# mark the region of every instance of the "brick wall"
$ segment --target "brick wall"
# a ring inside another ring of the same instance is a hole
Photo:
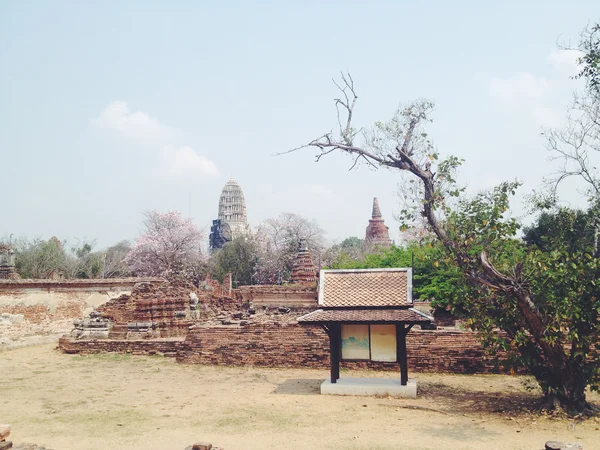
[[[152,282],[137,283],[131,293],[112,300],[100,306],[98,312],[115,322],[167,322],[175,320],[179,315],[188,316],[190,311],[190,292],[195,292],[196,288],[192,285],[182,283]]]
[[[266,324],[242,326],[196,326],[191,328],[177,355],[177,361],[184,363],[190,363],[224,365],[248,365],[278,367],[301,367],[326,368],[329,364],[329,341],[325,332],[319,327],[273,324]],[[446,330],[412,330],[407,337],[408,364],[410,370],[461,373],[488,373],[500,371],[491,360],[486,359],[482,347],[474,333]],[[342,367],[353,368],[373,368],[385,370],[398,370],[398,365],[394,363],[360,362],[342,362]]]
[[[138,355],[161,355],[174,358],[183,342],[183,339],[143,340],[79,340],[69,337],[64,336],[59,339],[59,347],[62,352],[69,354],[87,354],[110,353],[118,353]]]
[[[326,367],[329,360],[328,345],[328,339],[322,328],[306,328],[295,325],[282,325],[277,323],[246,326],[199,326],[191,327],[177,357],[178,362],[220,365],[232,365],[237,366],[250,365],[274,367]]]

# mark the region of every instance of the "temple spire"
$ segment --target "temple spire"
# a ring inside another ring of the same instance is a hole
[[[382,216],[379,205],[377,197],[374,197],[373,199],[372,218],[375,219],[381,218]]]
[[[374,197],[373,201],[372,216],[367,227],[363,247],[363,251],[370,253],[383,249],[389,248],[393,243],[389,236],[389,229],[386,225],[382,216],[377,197]]]

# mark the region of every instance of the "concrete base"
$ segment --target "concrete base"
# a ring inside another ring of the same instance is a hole
[[[380,379],[358,378],[339,378],[336,383],[331,383],[330,379],[325,380],[321,385],[321,394],[334,395],[376,396],[386,396],[416,398],[417,394],[417,383],[415,379],[409,379],[407,385],[403,386],[399,379]]]

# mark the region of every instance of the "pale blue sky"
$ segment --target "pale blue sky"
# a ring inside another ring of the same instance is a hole
[[[245,193],[251,226],[282,212],[293,212],[318,220],[331,240],[364,235],[374,195],[379,197],[382,210],[395,240],[399,236],[392,212],[398,208],[395,173],[370,171],[365,167],[348,173],[351,161],[339,154],[315,164],[311,150],[280,157],[271,156],[314,138],[335,126],[333,77],[341,70],[351,70],[359,95],[356,118],[358,126],[389,118],[398,104],[423,96],[436,100],[437,110],[431,132],[442,155],[452,153],[467,159],[461,178],[474,191],[514,177],[524,180],[523,194],[528,192],[557,167],[548,162],[540,132],[541,125],[560,124],[571,92],[578,84],[568,78],[575,72],[572,55],[556,52],[557,39],[576,41],[580,30],[590,21],[600,20],[600,4],[596,1],[412,2],[384,1],[260,2],[157,2],[5,1],[0,1],[0,159],[2,190],[0,234],[97,239],[99,247],[135,237],[141,227],[141,212],[146,209],[190,211],[197,225],[207,229],[216,212],[221,187],[231,175],[240,183]]]

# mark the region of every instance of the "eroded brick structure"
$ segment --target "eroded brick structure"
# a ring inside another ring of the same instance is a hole
[[[97,313],[101,319],[109,319],[113,324],[108,335],[109,338],[157,338],[162,337],[185,336],[190,325],[190,293],[195,292],[195,287],[189,283],[160,281],[162,282],[142,282],[135,285],[130,295],[125,294],[99,307]]]
[[[100,321],[106,319],[115,322],[108,334],[103,338],[93,337],[91,333],[80,338],[66,335],[59,340],[59,347],[63,352],[75,354],[107,353],[111,352],[146,355],[158,354],[176,358],[178,362],[192,364],[249,365],[271,367],[326,368],[329,364],[329,344],[327,335],[321,327],[301,327],[296,319],[316,307],[316,289],[313,285],[273,286],[248,286],[233,290],[230,297],[222,296],[224,287],[210,278],[205,285],[212,287],[203,291],[185,283],[171,283],[160,281],[136,285],[131,294],[109,302],[99,309],[89,321],[97,320],[97,327],[105,326]],[[502,368],[486,357],[476,334],[452,329],[425,330],[415,329],[407,337],[408,361],[409,370],[466,373],[502,372]],[[346,362],[346,368],[370,368],[397,371],[397,363],[363,362]],[[196,295],[195,306],[189,307],[194,303],[192,294]]]
[[[393,244],[389,236],[389,227],[386,226],[383,218],[380,209],[377,197],[373,198],[372,217],[369,221],[369,224],[366,229],[364,244],[364,250],[367,252],[371,252],[380,249],[388,248]]]
[[[307,248],[306,240],[302,239],[299,243],[298,251],[295,258],[290,278],[290,283],[295,284],[305,284],[316,283],[317,279],[317,270],[312,260],[308,247]]]

